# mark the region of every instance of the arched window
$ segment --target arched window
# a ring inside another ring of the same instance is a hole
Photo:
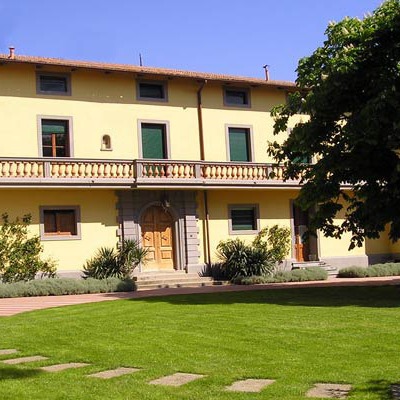
[[[103,135],[101,143],[101,150],[112,150],[111,141],[111,137],[108,135]]]

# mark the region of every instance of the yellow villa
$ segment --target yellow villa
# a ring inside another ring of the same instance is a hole
[[[365,265],[390,258],[400,253],[400,246],[391,244],[387,238],[366,242],[364,246],[348,252],[349,238],[345,237],[341,240],[329,239],[321,235],[305,244],[302,252],[296,251],[296,244],[307,227],[307,215],[292,204],[300,188],[297,181],[282,181],[282,167],[275,167],[266,152],[267,141],[273,139],[273,120],[269,112],[273,106],[284,102],[287,93],[296,89],[292,82],[124,65],[24,56],[18,56],[11,47],[9,54],[0,55],[0,131],[1,143],[0,166],[0,213],[8,212],[11,217],[32,214],[31,232],[40,236],[46,254],[57,261],[59,275],[78,275],[85,261],[101,246],[115,246],[121,239],[134,238],[150,251],[149,262],[138,271],[170,270],[201,271],[205,264],[216,261],[216,248],[219,241],[238,236],[250,241],[261,228],[276,224],[289,227],[292,232],[292,252],[287,256],[286,265],[299,261],[322,261],[334,266]],[[275,178],[270,178],[270,171],[275,171]]]

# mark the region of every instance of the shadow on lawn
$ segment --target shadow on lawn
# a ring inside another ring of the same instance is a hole
[[[0,368],[0,382],[7,379],[16,379],[29,378],[34,377],[42,373],[43,372],[37,369],[21,369],[13,367],[7,367],[5,368]]]
[[[382,286],[378,287],[338,287],[284,289],[209,293],[184,294],[180,295],[168,295],[162,296],[130,299],[136,301],[140,301],[152,303],[165,302],[172,304],[187,304],[194,305],[246,303],[251,304],[271,304],[293,306],[330,307],[352,306],[382,308],[396,308],[400,307],[400,287],[396,286]]]
[[[362,398],[369,394],[373,394],[381,400],[396,400],[400,398],[400,397],[392,396],[391,386],[394,384],[390,382],[385,380],[377,380],[373,381],[369,381],[366,386],[367,387],[361,388],[356,388],[352,390],[352,394],[358,395],[358,397]]]

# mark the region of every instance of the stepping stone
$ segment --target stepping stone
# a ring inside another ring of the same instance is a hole
[[[4,360],[2,361],[3,363],[12,365],[17,364],[32,362],[46,360],[48,359],[48,357],[38,356],[31,356],[29,357],[24,357],[12,359]]]
[[[150,382],[149,383],[153,385],[158,385],[173,386],[177,387],[185,384],[190,382],[204,377],[204,375],[197,374],[183,373],[175,373],[175,374],[167,376],[154,380]]]
[[[400,400],[400,384],[393,384],[395,385],[391,385],[391,390],[392,398],[395,400]]]
[[[69,369],[84,367],[89,365],[91,364],[83,363],[66,363],[64,364],[58,364],[49,366],[41,367],[40,369],[44,371],[51,372],[57,372]]]
[[[0,355],[6,355],[13,354],[18,352],[18,350],[14,349],[0,349]]]
[[[231,386],[226,387],[225,390],[229,391],[238,392],[259,392],[268,386],[275,382],[275,380],[267,379],[245,379],[247,380],[242,380],[234,382]]]
[[[352,388],[352,385],[336,384],[317,383],[312,389],[307,392],[306,396],[309,397],[329,398],[340,399],[346,399],[348,394]]]
[[[121,367],[113,370],[108,370],[96,373],[89,375],[86,376],[91,377],[92,377],[104,379],[109,379],[113,378],[132,373],[139,371],[141,370],[137,368],[131,368]]]

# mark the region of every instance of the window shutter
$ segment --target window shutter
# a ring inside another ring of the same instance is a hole
[[[64,134],[68,133],[68,121],[58,120],[42,120],[42,133],[53,133]]]
[[[230,157],[230,161],[248,162],[251,161],[250,152],[249,134],[249,130],[245,128],[229,128],[229,143]]]
[[[148,159],[166,159],[167,157],[165,138],[165,125],[157,124],[142,124],[142,154],[143,158]]]
[[[256,230],[257,228],[256,224],[255,209],[253,208],[233,209],[231,210],[232,230],[235,231]]]

